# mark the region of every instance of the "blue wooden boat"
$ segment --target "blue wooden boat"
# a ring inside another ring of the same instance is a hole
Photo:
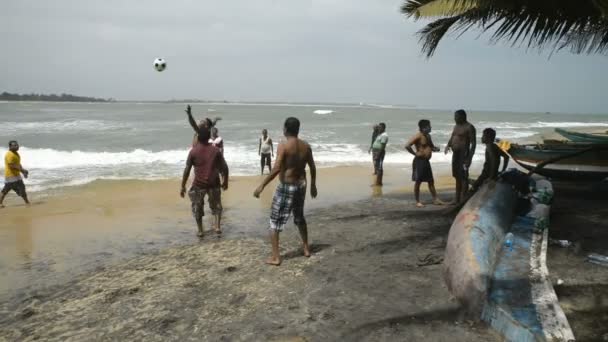
[[[480,316],[487,298],[498,250],[502,247],[503,238],[514,217],[516,201],[516,194],[510,184],[499,182],[489,182],[481,187],[466,203],[456,217],[450,229],[444,259],[444,277],[449,290],[471,315]]]

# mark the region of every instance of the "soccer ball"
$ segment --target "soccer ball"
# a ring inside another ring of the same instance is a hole
[[[167,65],[166,64],[165,60],[161,58],[156,58],[153,64],[153,65],[156,71],[161,72],[165,70]]]

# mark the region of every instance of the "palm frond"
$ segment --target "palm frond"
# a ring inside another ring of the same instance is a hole
[[[429,17],[428,13],[436,13],[440,17],[418,32],[421,38],[423,52],[429,57],[435,52],[440,41],[450,31],[458,31],[462,33],[476,26],[482,32],[492,31],[490,42],[507,41],[514,45],[527,41],[527,48],[531,48],[560,50],[566,48],[575,53],[604,53],[608,51],[608,0],[436,0],[408,0],[402,7],[403,14],[417,19]],[[434,12],[431,9],[441,9]]]
[[[455,23],[459,21],[462,18],[459,16],[451,16],[453,17],[443,18],[434,21],[426,26],[420,31],[418,32],[421,37],[420,40],[422,44],[422,51],[427,54],[428,57],[432,56],[437,48],[440,41]]]
[[[475,0],[468,0],[461,3],[455,3],[451,0],[414,0],[412,1],[407,1],[402,7],[402,12],[408,16],[413,17],[416,19],[425,18],[433,18],[437,17],[459,15],[476,6]]]

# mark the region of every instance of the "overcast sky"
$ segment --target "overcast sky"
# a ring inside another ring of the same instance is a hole
[[[227,0],[205,1],[183,0],[162,1],[90,0],[2,0],[0,15],[0,91],[18,92],[69,93],[88,96],[113,97],[122,100],[164,100],[174,98],[191,98],[263,101],[352,102],[409,104],[421,107],[447,109],[462,108],[526,111],[585,112],[608,113],[608,57],[559,53],[548,60],[548,54],[500,45],[488,45],[486,37],[473,32],[458,39],[446,39],[430,61],[422,57],[415,32],[425,23],[408,20],[399,12],[400,0]],[[168,69],[160,74],[152,69],[152,62],[158,56],[168,61]]]

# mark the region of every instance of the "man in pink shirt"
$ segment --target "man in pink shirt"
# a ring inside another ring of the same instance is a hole
[[[222,179],[221,188],[226,191],[228,187],[228,167],[222,154],[218,148],[209,144],[210,133],[208,129],[204,127],[199,127],[198,134],[199,143],[192,147],[188,156],[185,169],[183,174],[180,195],[183,199],[186,193],[186,184],[193,165],[195,177],[192,186],[188,192],[189,197],[192,203],[192,213],[196,221],[198,228],[198,236],[203,237],[204,196],[208,196],[209,207],[214,217],[214,229],[217,234],[221,234],[221,215],[222,211],[220,181],[220,174]]]

